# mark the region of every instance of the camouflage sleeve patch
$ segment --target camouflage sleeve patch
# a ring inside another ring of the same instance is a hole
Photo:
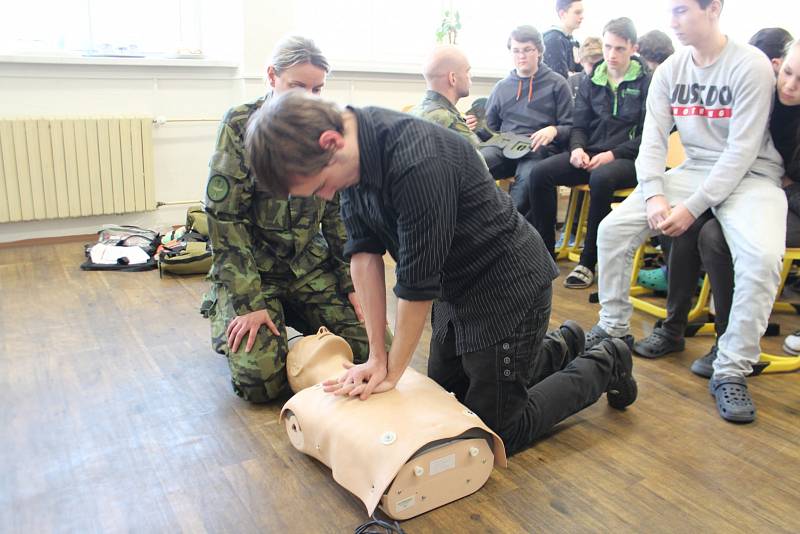
[[[208,182],[206,193],[208,199],[214,202],[220,202],[226,199],[230,191],[230,184],[228,178],[222,175],[212,175]]]
[[[210,170],[205,192],[205,200],[213,258],[210,276],[214,280],[224,285],[230,293],[234,309],[239,315],[264,308],[260,276],[253,252],[249,215],[253,192],[241,139],[227,120],[220,126],[215,151],[209,164]]]
[[[205,192],[206,211],[228,218],[245,218],[249,210],[252,197],[252,185],[249,174],[249,168],[243,148],[242,141],[233,129],[226,122],[220,128],[215,151],[209,164],[210,170]]]

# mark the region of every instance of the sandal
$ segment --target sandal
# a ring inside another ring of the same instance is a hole
[[[633,350],[637,355],[647,358],[658,358],[670,353],[682,351],[685,349],[685,338],[673,338],[664,328],[657,327],[645,338],[634,343]]]
[[[578,264],[567,277],[564,282],[564,286],[568,288],[584,289],[590,287],[594,281],[594,274],[588,267]]]
[[[710,380],[709,385],[710,393],[715,397],[716,403],[720,416],[727,421],[742,423],[754,422],[756,416],[755,407],[747,387],[746,379],[743,377],[726,377],[724,378]]]

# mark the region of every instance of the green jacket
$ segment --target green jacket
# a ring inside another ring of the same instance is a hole
[[[213,254],[213,261],[209,276],[212,281],[226,286],[233,298],[234,310],[240,315],[266,308],[265,297],[319,267],[335,272],[342,295],[353,291],[348,265],[342,253],[347,236],[339,212],[338,194],[330,203],[316,197],[304,198],[276,199],[253,179],[244,144],[246,125],[251,115],[260,108],[270,95],[228,110],[219,128],[215,150],[209,165],[210,169],[205,196],[205,208],[208,215],[209,231]]]
[[[480,144],[480,140],[474,132],[467,127],[465,120],[455,106],[446,98],[436,91],[428,90],[425,95],[421,103],[411,110],[411,114],[438,124],[446,128],[453,130],[468,139],[472,145],[476,147]]]

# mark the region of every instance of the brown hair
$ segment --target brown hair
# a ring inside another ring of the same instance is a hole
[[[507,47],[510,51],[512,40],[522,43],[527,42],[531,42],[537,49],[540,55],[540,63],[544,52],[544,45],[541,33],[534,27],[529,25],[523,25],[515,28],[511,33],[507,41]]]
[[[335,104],[307,94],[302,91],[290,91],[273,98],[252,115],[248,124],[245,141],[252,170],[258,183],[265,186],[275,195],[283,197],[288,196],[288,188],[293,177],[313,175],[321,171],[329,162],[333,154],[333,149],[326,149],[320,146],[319,139],[322,133],[329,130],[343,132],[342,110]]]
[[[631,44],[635,45],[637,42],[637,35],[635,27],[632,20],[627,17],[621,17],[619,18],[613,19],[606,24],[603,29],[603,34],[610,32],[618,37],[626,40]]]

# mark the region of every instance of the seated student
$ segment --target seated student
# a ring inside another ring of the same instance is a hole
[[[545,48],[543,58],[545,63],[555,72],[567,79],[572,72],[577,72],[581,71],[581,65],[576,62],[576,52],[579,46],[573,34],[581,25],[584,14],[583,2],[579,0],[556,0],[555,5],[560,24],[546,31],[543,36]]]
[[[728,245],[719,222],[711,211],[707,211],[682,235],[673,239],[672,253],[676,261],[670,261],[670,271],[667,302],[668,314],[661,328],[657,328],[646,338],[634,344],[634,351],[645,357],[654,358],[685,349],[684,332],[693,294],[696,287],[701,261],[710,278],[716,311],[715,328],[718,339],[726,332],[734,293],[734,276],[733,263]],[[782,181],[788,202],[786,247],[800,247],[800,45],[794,43],[789,50],[777,79],[773,112],[770,121],[770,130],[774,144],[783,158],[786,173]],[[717,354],[716,342],[709,353],[693,363],[691,371],[709,378],[713,371],[713,362]],[[793,336],[789,336],[786,344],[791,346]]]
[[[583,70],[570,76],[567,81],[574,101],[577,95],[581,82],[592,74],[594,68],[603,58],[603,46],[602,39],[598,37],[587,37],[583,42],[579,50],[579,60]]]
[[[635,56],[636,31],[631,20],[623,17],[609,22],[603,30],[603,61],[596,65],[591,77],[585,79],[581,85],[575,105],[573,125],[570,136],[570,151],[552,156],[534,165],[530,172],[529,191],[531,208],[528,220],[541,235],[549,252],[554,250],[557,205],[554,190],[556,185],[590,184],[590,203],[587,235],[579,264],[565,280],[566,288],[588,288],[593,282],[597,258],[596,233],[601,220],[608,214],[615,190],[636,186],[634,160],[638,152],[650,78],[646,68]]]
[[[433,323],[428,375],[463,402],[503,439],[509,455],[528,446],[562,420],[596,401],[606,390],[610,406],[621,409],[635,402],[637,391],[628,347],[620,340],[607,340],[591,351],[583,352],[577,325],[566,327],[570,358],[552,357],[541,350],[551,310],[552,281],[559,272],[538,235],[516,212],[508,195],[498,190],[478,154],[465,139],[425,120],[379,108],[345,108],[293,91],[272,102],[253,119],[248,128],[248,150],[259,182],[277,193],[330,198],[341,192],[342,215],[350,237],[344,251],[351,256],[352,277],[363,304],[371,351],[367,363],[352,367],[336,381],[324,383],[329,392],[362,398],[393,389],[412,359],[431,307]],[[388,251],[396,261],[397,320],[392,350],[387,351],[380,339],[387,318],[383,255]]]
[[[452,45],[444,45],[436,48],[426,62],[423,73],[427,86],[427,91],[421,103],[411,110],[411,114],[428,120],[450,129],[463,136],[476,148],[480,144],[480,140],[456,107],[457,103],[461,98],[469,96],[471,84],[470,65],[464,53],[458,48]]]
[[[672,0],[671,25],[685,48],[672,55],[655,71],[648,96],[646,117],[636,169],[639,184],[634,192],[601,223],[598,236],[600,317],[597,325],[587,334],[587,346],[612,336],[633,340],[629,333],[632,306],[628,299],[632,259],[637,248],[656,231],[672,237],[681,235],[710,207],[726,235],[734,260],[735,284],[734,299],[727,331],[718,341],[718,353],[708,391],[714,396],[720,416],[729,421],[748,422],[755,420],[755,409],[745,379],[760,356],[759,341],[766,328],[780,278],[781,260],[785,245],[786,199],[779,182],[783,172],[780,155],[770,139],[768,123],[774,89],[771,65],[759,50],[731,41],[719,28],[722,0]],[[687,154],[685,163],[665,173],[668,135],[676,125]]]
[[[653,30],[641,36],[638,42],[638,54],[644,61],[651,73],[670,56],[675,52],[672,41],[667,34],[659,30]]]
[[[491,145],[480,149],[492,175],[497,179],[515,176],[515,180],[508,190],[519,212],[526,216],[529,209],[528,193],[525,186],[532,166],[535,162],[556,153],[553,143],[566,143],[572,123],[572,100],[566,80],[554,72],[542,62],[543,42],[540,34],[533,26],[521,26],[512,31],[507,46],[513,57],[515,68],[507,77],[496,84],[487,102],[486,115],[487,127],[496,132],[511,132],[531,137],[531,152],[520,159],[509,159],[503,156],[503,149]]]
[[[791,34],[786,30],[782,28],[763,28],[751,37],[749,43],[762,51],[767,56],[771,63],[776,76],[778,76],[786,49],[793,39]]]
[[[215,350],[227,356],[234,393],[251,402],[264,402],[277,398],[286,388],[287,323],[305,333],[315,332],[322,325],[347,339],[359,361],[366,359],[369,351],[366,331],[359,319],[360,311],[343,252],[346,234],[339,212],[338,196],[325,200],[314,198],[278,199],[253,182],[250,166],[244,150],[244,136],[248,120],[269,99],[295,87],[316,95],[324,87],[329,64],[312,40],[292,36],[278,44],[268,69],[268,80],[273,90],[265,96],[229,110],[220,124],[215,151],[211,159],[205,199],[213,257],[209,278],[212,284],[210,295],[215,302],[210,310],[212,345]]]

